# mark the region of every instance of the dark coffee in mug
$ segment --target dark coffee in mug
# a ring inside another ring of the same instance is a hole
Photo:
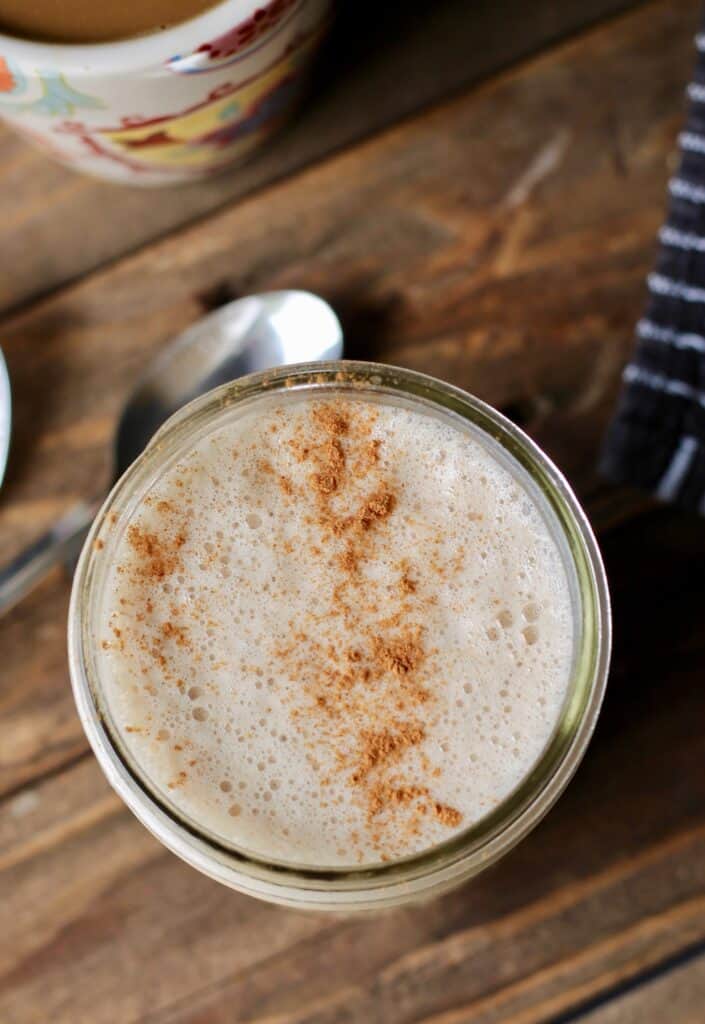
[[[199,14],[215,5],[214,0],[121,0],[117,2],[97,3],[93,0],[0,0],[0,32],[40,41],[62,43],[91,43],[108,42],[163,30]]]

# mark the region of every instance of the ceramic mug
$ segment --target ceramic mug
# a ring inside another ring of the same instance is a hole
[[[111,180],[133,184],[158,185],[199,179],[239,161],[281,125],[301,94],[313,54],[326,29],[331,7],[330,0],[225,0],[209,10],[170,29],[122,41],[97,44],[49,44],[0,35],[0,114],[10,125],[71,167]]]

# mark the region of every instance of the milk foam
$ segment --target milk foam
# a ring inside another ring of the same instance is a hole
[[[571,679],[574,639],[570,584],[561,553],[535,499],[492,449],[494,444],[416,408],[292,394],[274,404],[270,398],[218,425],[168,467],[128,522],[105,525],[100,543],[109,567],[97,646],[106,703],[124,747],[148,782],[194,824],[263,858],[323,866],[368,864],[425,850],[482,818],[510,794],[536,763],[556,726]],[[325,408],[344,419],[346,428],[334,438],[316,412]],[[331,454],[344,468],[329,482],[319,460]],[[385,493],[389,496],[367,523],[363,510]]]

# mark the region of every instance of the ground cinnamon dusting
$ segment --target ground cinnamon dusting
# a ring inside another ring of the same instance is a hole
[[[339,563],[342,570],[347,573],[353,573],[357,571],[358,567],[358,557],[354,545],[348,544],[339,556]]]
[[[373,638],[373,644],[376,656],[382,661],[386,669],[398,676],[405,676],[415,670],[423,660],[424,654],[423,648],[419,640],[419,630],[414,633],[407,631],[401,636],[389,639],[378,636]]]
[[[433,804],[433,810],[436,816],[441,823],[450,827],[456,827],[462,822],[462,816],[458,810],[443,804],[437,802]]]
[[[337,409],[330,403],[325,403],[315,407],[312,412],[312,417],[316,424],[329,434],[336,436],[340,436],[348,433],[349,427],[349,420],[341,410]]]
[[[153,532],[145,531],[135,524],[131,524],[128,528],[127,535],[128,541],[139,560],[138,573],[144,577],[154,580],[160,580],[175,571],[181,564],[178,552],[185,542],[185,535],[179,531],[173,538],[166,538]]]
[[[156,665],[164,682],[184,685],[182,680],[176,680],[170,652],[172,645],[179,649],[190,649],[189,626],[180,620],[183,616],[184,609],[172,602],[170,609],[171,618],[161,622],[154,621],[153,587],[167,585],[167,581],[183,568],[182,551],[187,541],[187,518],[183,509],[177,507],[173,501],[160,500],[155,503],[148,497],[144,502],[156,515],[153,529],[132,523],[127,529],[126,538],[132,557],[127,563],[117,566],[117,571],[131,576],[139,599],[131,615],[125,615],[123,628],[119,628],[114,624],[115,615],[111,616],[110,628],[116,640],[112,643],[103,641],[103,649],[117,646],[123,651],[127,638],[142,657],[141,675],[147,675],[147,664]],[[145,689],[151,693],[152,684],[146,684]]]
[[[318,514],[310,521],[320,526],[320,544],[311,544],[309,552],[337,568],[328,617],[340,620],[334,631],[339,636],[360,634],[358,643],[347,647],[323,641],[324,631],[276,651],[284,669],[311,693],[310,722],[303,720],[298,708],[292,709],[292,725],[298,730],[313,728],[317,741],[333,748],[338,766],[358,794],[369,823],[374,819],[375,827],[368,837],[383,857],[395,848],[394,837],[417,833],[422,816],[431,814],[442,826],[456,828],[462,820],[460,812],[433,799],[430,782],[441,774],[438,766],[430,765],[423,751],[426,734],[423,724],[413,717],[414,709],[434,701],[430,655],[423,623],[423,604],[418,597],[419,570],[403,562],[396,605],[386,602],[384,616],[379,616],[375,584],[369,574],[374,567],[381,530],[392,529],[397,500],[395,480],[383,463],[383,440],[370,438],[375,416],[364,416],[348,402],[326,402],[312,408],[309,429],[299,431],[288,443],[298,462],[310,464],[310,495]],[[419,783],[417,758],[421,756],[428,785]],[[376,625],[364,625],[357,609],[376,619]],[[416,778],[404,778],[410,770]]]
[[[386,728],[379,731],[362,730],[362,749],[359,756],[359,764],[351,778],[353,782],[358,783],[363,781],[375,767],[398,759],[407,748],[418,744],[424,739],[425,733],[421,726],[411,723],[397,723],[391,728]]]
[[[362,506],[357,515],[357,520],[361,529],[368,530],[380,520],[386,519],[390,515],[393,510],[395,502],[395,495],[390,491],[384,490],[376,493]]]
[[[366,839],[384,860],[405,850],[424,819],[454,830],[463,822],[461,812],[437,799],[442,766],[429,748],[426,724],[443,711],[434,670],[435,647],[427,625],[434,587],[424,587],[425,576],[437,570],[431,557],[384,566],[382,575],[393,574],[383,593],[378,582],[380,560],[389,549],[397,517],[402,515],[399,484],[385,454],[383,439],[373,437],[376,415],[372,407],[339,399],[315,402],[286,442],[275,438],[270,457],[253,460],[254,470],[284,495],[286,506],[298,503],[314,532],[307,542],[307,557],[325,565],[330,587],[301,621],[289,621],[286,639],[271,642],[272,673],[297,681],[297,697],[290,708],[290,729],[307,744],[311,770],[320,772],[321,807],[326,807],[333,781],[351,788],[367,829]],[[156,666],[162,683],[178,689],[187,701],[195,690],[177,660],[186,651],[195,666],[201,658],[189,616],[194,616],[199,628],[211,628],[199,615],[197,602],[167,601],[168,611],[149,594],[170,589],[183,571],[184,550],[189,544],[188,490],[184,487],[176,501],[158,501],[149,506],[148,526],[132,523],[126,533],[130,556],[118,570],[131,575],[138,601],[125,615],[132,644],[145,665]],[[182,767],[167,782],[170,789],[186,787],[199,761],[181,754],[190,742],[179,735],[172,747]],[[277,466],[276,450],[283,442],[304,471],[296,486]],[[197,555],[201,568],[217,564],[219,545],[208,542]],[[282,540],[279,552],[291,561],[298,557],[297,537]],[[124,643],[124,637],[113,628],[113,638],[105,644]],[[319,770],[324,749],[326,774]]]
[[[403,595],[410,595],[416,593],[418,584],[417,580],[411,575],[409,567],[404,561],[401,566],[400,590]]]
[[[176,625],[170,621],[163,623],[161,629],[164,637],[174,640],[177,646],[184,647],[189,645],[188,635],[187,627]]]

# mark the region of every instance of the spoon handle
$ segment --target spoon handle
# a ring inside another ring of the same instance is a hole
[[[53,567],[63,562],[71,564],[77,558],[91,524],[99,507],[99,503],[82,503],[74,507],[37,540],[23,551],[7,565],[0,569],[0,616],[5,614],[28,594],[47,574]]]

